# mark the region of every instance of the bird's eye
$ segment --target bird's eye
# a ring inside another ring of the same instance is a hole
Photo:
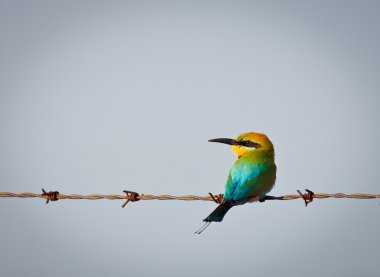
[[[245,144],[245,146],[249,147],[253,147],[253,143],[250,141],[246,141]]]

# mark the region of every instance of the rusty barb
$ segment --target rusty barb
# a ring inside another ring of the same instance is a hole
[[[45,198],[46,198],[46,204],[50,203],[48,202],[51,201],[57,201],[58,199],[59,192],[57,191],[51,191],[47,192],[43,189],[42,188],[43,193],[40,195]]]
[[[306,193],[301,193],[300,190],[297,190],[297,191],[301,197],[304,201],[305,203],[305,207],[307,207],[307,205],[313,201],[314,197],[314,192],[310,191],[312,190],[305,189]]]
[[[122,208],[123,208],[130,202],[135,202],[140,200],[139,195],[138,193],[131,191],[124,190],[123,192],[126,193],[125,199],[128,199],[123,203]]]

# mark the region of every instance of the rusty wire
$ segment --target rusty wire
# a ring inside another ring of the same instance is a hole
[[[194,201],[212,201],[220,203],[220,199],[224,195],[216,195],[216,197],[211,194],[204,196],[189,195],[181,196],[140,194],[129,191],[124,191],[127,195],[107,194],[109,195],[97,194],[85,195],[71,194],[69,195],[61,194],[57,191],[46,192],[44,189],[42,194],[39,194],[27,192],[22,193],[0,192],[0,198],[42,198],[46,199],[46,203],[63,199],[67,199],[80,200],[84,199],[89,200],[98,200],[102,199],[115,200],[126,200],[121,207],[124,207],[128,202],[132,202],[142,200],[171,200]],[[307,193],[303,194],[298,190],[298,194],[293,194],[277,197],[277,200],[293,200],[301,198],[305,201],[305,206],[314,199],[339,198],[362,199],[380,199],[380,194],[371,194],[357,193],[353,194],[335,193],[330,194],[328,193],[314,193],[306,189]],[[272,198],[267,200],[273,200]]]

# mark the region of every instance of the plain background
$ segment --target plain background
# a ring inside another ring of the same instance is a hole
[[[379,172],[380,6],[378,1],[216,1],[0,1],[0,191],[39,193],[42,188],[68,194],[120,194],[127,189],[147,194],[196,195],[222,192],[229,169],[236,159],[228,146],[208,143],[208,138],[233,137],[248,131],[265,132],[275,144],[278,177],[273,195],[293,194],[299,189],[309,188],[316,192],[379,193]],[[122,201],[63,200],[46,205],[42,199],[4,199],[0,200],[1,235],[0,240],[0,276],[347,276],[379,276],[380,216],[379,200],[318,199],[305,209],[303,201],[257,203],[233,208],[221,224],[212,224],[201,236],[193,235],[216,205],[210,202],[140,201],[121,209]]]

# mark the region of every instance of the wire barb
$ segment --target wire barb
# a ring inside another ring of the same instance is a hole
[[[46,204],[50,203],[48,202],[51,201],[58,201],[58,197],[59,193],[58,191],[51,191],[47,192],[43,189],[42,188],[43,193],[40,195],[45,198],[46,198]]]
[[[135,202],[140,200],[139,195],[138,193],[131,191],[124,190],[123,192],[126,193],[125,199],[128,199],[123,203],[122,208],[123,208],[130,202]]]
[[[313,201],[315,193],[310,190],[306,189],[305,188],[306,193],[304,193],[304,194],[299,191],[301,190],[297,190],[297,191],[301,197],[304,201],[305,203],[305,207],[307,207],[307,205]]]

